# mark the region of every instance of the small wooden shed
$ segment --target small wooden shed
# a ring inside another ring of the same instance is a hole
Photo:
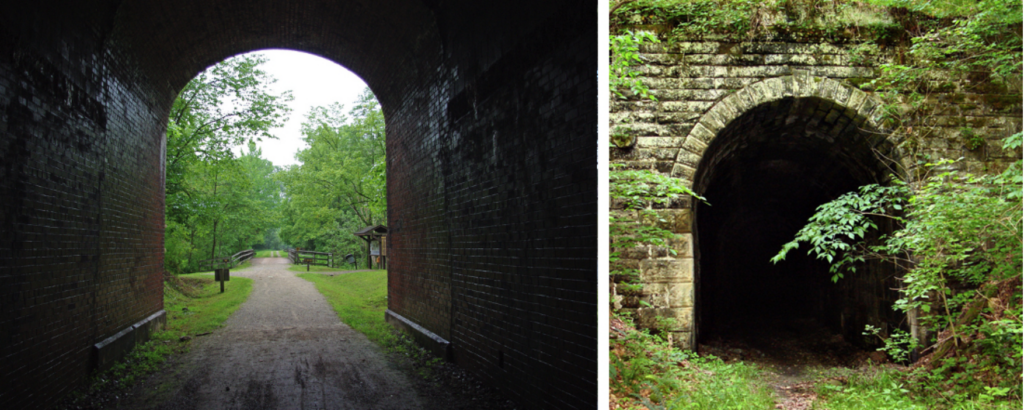
[[[386,237],[388,232],[388,228],[382,225],[367,226],[353,233],[367,242],[367,267],[372,268],[375,264],[378,269],[386,269],[387,265],[387,244]]]

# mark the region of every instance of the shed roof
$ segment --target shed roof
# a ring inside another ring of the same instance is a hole
[[[387,235],[388,231],[388,227],[381,225],[376,225],[372,226],[368,226],[354,232],[354,235],[359,236],[380,236]]]

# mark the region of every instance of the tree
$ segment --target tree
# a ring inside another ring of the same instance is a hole
[[[243,55],[226,60],[201,73],[186,85],[172,106],[167,132],[165,267],[172,272],[198,271],[197,260],[227,255],[264,240],[267,230],[273,227],[280,197],[280,187],[271,177],[277,169],[255,148],[255,142],[272,137],[270,130],[281,125],[289,111],[285,103],[291,99],[289,92],[274,95],[267,86],[275,81],[258,67],[267,60],[259,55]],[[249,151],[237,157],[231,149],[248,143]]]
[[[367,89],[347,116],[343,113],[344,108],[340,103],[312,109],[302,127],[304,139],[309,146],[296,155],[302,165],[292,167],[281,173],[279,179],[284,184],[288,199],[284,211],[285,226],[280,233],[282,239],[294,245],[337,252],[358,252],[360,243],[351,233],[365,226],[383,223],[386,219],[386,190],[384,128],[383,115],[372,93]]]

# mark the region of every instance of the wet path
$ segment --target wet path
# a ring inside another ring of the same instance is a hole
[[[261,258],[253,260],[253,267],[231,274],[254,279],[253,289],[248,299],[225,323],[225,327],[208,336],[199,338],[176,372],[163,372],[145,383],[145,392],[126,407],[133,408],[204,409],[419,409],[421,404],[410,381],[402,371],[390,364],[376,345],[340,321],[326,300],[311,283],[288,271],[288,258]]]

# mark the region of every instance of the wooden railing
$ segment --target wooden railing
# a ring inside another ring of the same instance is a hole
[[[303,264],[324,266],[331,267],[333,266],[333,254],[328,252],[318,252],[292,249],[288,251],[288,255],[293,264]]]
[[[229,257],[208,259],[199,262],[199,267],[209,270],[228,268],[227,269],[233,268],[241,264],[250,259],[255,255],[255,251],[252,249],[248,249],[239,252]]]

